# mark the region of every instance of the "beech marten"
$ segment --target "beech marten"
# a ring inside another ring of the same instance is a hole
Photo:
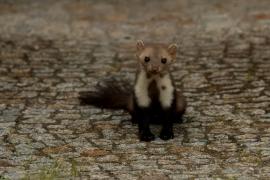
[[[163,44],[147,44],[145,45],[143,41],[137,41],[137,51],[136,55],[139,66],[134,87],[130,86],[129,83],[113,80],[106,82],[104,86],[98,85],[97,87],[97,91],[93,92],[87,92],[81,93],[80,98],[82,104],[87,104],[102,108],[115,109],[125,109],[131,114],[133,123],[138,123],[139,131],[139,137],[141,141],[151,141],[155,139],[155,137],[151,132],[149,127],[150,123],[158,123],[162,124],[162,129],[159,137],[164,140],[166,140],[174,138],[173,127],[173,122],[182,122],[182,116],[186,108],[186,101],[184,97],[180,92],[176,90],[170,71],[171,65],[175,62],[177,50],[177,46],[174,44],[167,46]]]

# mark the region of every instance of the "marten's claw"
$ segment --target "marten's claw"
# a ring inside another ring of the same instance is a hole
[[[140,140],[143,141],[149,142],[154,140],[155,138],[155,136],[150,132],[144,132],[140,134]]]
[[[160,137],[162,140],[167,140],[175,138],[174,137],[174,133],[172,131],[168,131],[167,129],[167,131],[163,130],[162,132],[161,130]]]

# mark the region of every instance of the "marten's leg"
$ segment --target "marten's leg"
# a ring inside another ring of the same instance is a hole
[[[182,115],[184,114],[186,107],[186,101],[184,97],[180,92],[176,92],[174,98],[174,102],[170,108],[164,109],[164,112],[162,120],[163,120],[162,124],[163,126],[160,134],[160,138],[164,140],[166,140],[174,138],[173,127],[173,123],[176,122],[181,122],[182,120]]]
[[[168,109],[164,110],[162,121],[162,129],[160,134],[160,138],[164,140],[174,139],[172,138],[174,138],[173,127],[173,112],[171,107],[170,109]]]
[[[149,109],[147,108],[137,108],[136,115],[136,120],[138,120],[139,133],[139,137],[141,141],[151,141],[155,139],[155,136],[151,133],[149,125],[150,125],[150,118]]]

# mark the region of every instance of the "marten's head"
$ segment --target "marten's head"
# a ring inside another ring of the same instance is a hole
[[[175,60],[176,58],[177,46],[176,44],[172,44],[168,46],[161,44],[149,44],[145,45],[143,41],[139,40],[137,43],[137,57],[139,61],[141,68],[150,74],[160,74],[167,71],[170,66]]]

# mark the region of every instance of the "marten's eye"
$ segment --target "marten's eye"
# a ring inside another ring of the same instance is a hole
[[[163,64],[166,64],[167,60],[166,58],[162,58],[161,61]]]
[[[150,61],[150,57],[145,57],[144,60],[145,62],[149,62]]]

